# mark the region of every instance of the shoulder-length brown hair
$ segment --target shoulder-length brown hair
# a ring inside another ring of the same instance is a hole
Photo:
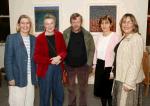
[[[17,22],[16,31],[19,32],[20,32],[20,28],[19,25],[21,21],[21,19],[25,18],[29,20],[30,25],[30,29],[29,34],[33,34],[33,27],[32,22],[30,17],[26,15],[21,15],[18,20]]]
[[[133,32],[136,33],[140,34],[139,31],[139,27],[136,19],[134,15],[130,13],[125,13],[127,14],[124,14],[120,21],[120,27],[122,35],[124,34],[124,30],[123,32],[122,27],[123,20],[127,18],[128,16],[130,18],[133,24],[134,28],[133,27]]]
[[[99,18],[99,28],[101,28],[101,25],[102,21],[109,21],[110,25],[111,25],[110,30],[113,31],[114,27],[114,21],[112,17],[108,15],[106,15]]]

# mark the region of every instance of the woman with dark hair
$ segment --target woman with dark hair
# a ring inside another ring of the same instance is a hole
[[[100,97],[102,104],[102,106],[106,106],[108,101],[109,106],[112,106],[112,98],[111,93],[113,81],[113,73],[111,71],[113,66],[114,56],[114,48],[118,42],[119,40],[119,36],[114,32],[112,32],[113,26],[113,21],[111,17],[107,15],[102,17],[99,20],[99,25],[102,31],[97,37],[95,43],[96,49],[95,53],[94,60],[93,64],[96,65],[95,74],[94,90],[94,94],[96,97]]]
[[[116,68],[115,72],[116,74],[114,82],[113,91],[113,106],[142,106],[142,99],[141,82],[142,82],[144,78],[144,74],[143,72],[141,62],[142,64],[143,50],[144,46],[143,45],[143,41],[141,36],[139,33],[139,28],[136,20],[133,14],[126,13],[122,18],[120,22],[120,26],[123,37],[123,38],[119,44],[115,47],[116,57],[115,66]]]
[[[9,105],[12,106],[34,106],[34,86],[36,83],[36,66],[33,59],[33,55],[35,43],[35,37],[31,34],[32,30],[32,25],[30,17],[26,15],[21,15],[18,20],[17,25],[17,33],[9,35],[8,36],[6,41],[5,48],[4,64],[8,81],[9,89]]]

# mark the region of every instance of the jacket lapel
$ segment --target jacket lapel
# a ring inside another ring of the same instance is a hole
[[[48,54],[49,50],[47,39],[44,31],[42,34],[42,35],[41,39],[43,44],[43,48],[46,50],[44,50],[48,55],[50,54]]]
[[[33,46],[34,46],[33,42],[34,43],[32,36],[30,36],[30,58],[34,57],[33,56],[34,48]]]
[[[68,46],[69,41],[71,32],[71,28],[70,28],[67,34],[66,42],[66,46]]]
[[[18,35],[19,42],[21,46],[21,48],[26,54],[27,56],[27,51],[24,43],[22,37],[20,33]]]

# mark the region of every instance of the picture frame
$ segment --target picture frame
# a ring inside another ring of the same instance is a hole
[[[55,16],[56,18],[56,29],[60,30],[59,29],[59,19],[60,15],[59,6],[57,5],[49,5],[45,6],[41,5],[43,6],[35,6],[34,9],[35,23],[35,32],[40,32],[44,31],[43,20],[44,20],[44,16],[47,14],[51,14]]]
[[[99,18],[103,16],[108,15],[112,17],[114,26],[113,27],[113,31],[116,32],[116,24],[117,10],[117,5],[110,5],[112,4],[106,5],[108,4],[104,5],[106,4],[101,5],[97,5],[93,4],[94,5],[90,5],[89,8],[89,28],[90,32],[102,32],[99,26]]]

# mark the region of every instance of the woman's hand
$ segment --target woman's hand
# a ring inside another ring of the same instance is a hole
[[[112,79],[114,79],[114,75],[112,71],[110,73],[110,78],[109,76],[110,81]]]
[[[15,86],[15,80],[11,80],[9,81],[8,82],[9,86]]]
[[[56,65],[60,64],[61,60],[61,57],[59,56],[57,56],[50,59],[51,60],[51,64],[55,64]]]
[[[132,90],[132,89],[124,84],[123,86],[123,90],[126,92],[128,92]]]

